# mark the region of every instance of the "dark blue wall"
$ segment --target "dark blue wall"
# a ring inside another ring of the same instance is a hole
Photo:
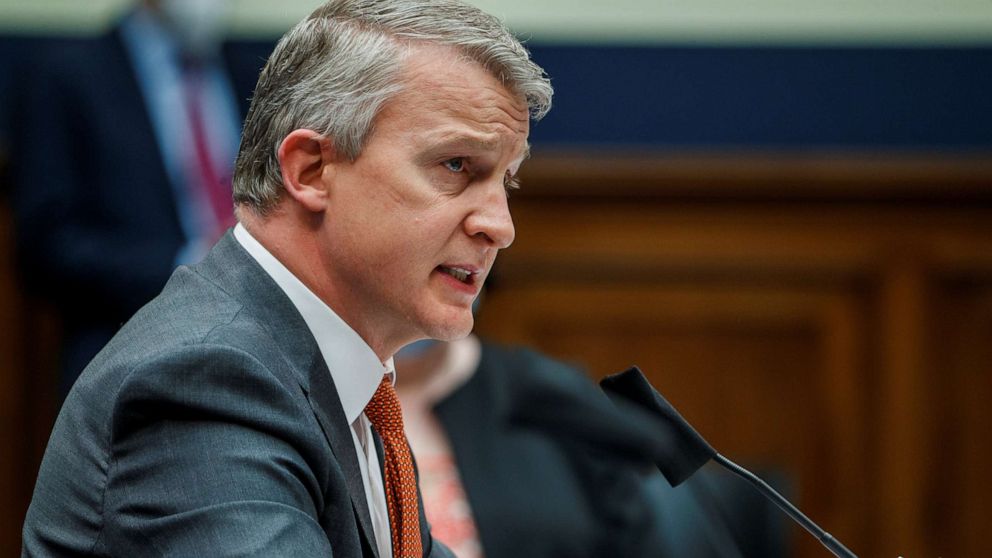
[[[554,109],[531,133],[536,146],[719,148],[800,148],[835,147],[864,148],[983,149],[992,148],[992,47],[960,48],[817,48],[549,45],[529,44],[535,59],[550,73],[556,89]],[[18,65],[42,38],[0,37],[0,143],[9,119],[11,92],[17,87]],[[262,58],[272,42],[241,43]]]
[[[803,48],[550,46],[531,44],[532,55],[552,77],[556,90],[554,108],[545,120],[535,126],[532,135],[535,145],[632,144],[681,147],[738,146],[773,147],[819,147],[826,146],[916,148],[992,148],[992,48]]]

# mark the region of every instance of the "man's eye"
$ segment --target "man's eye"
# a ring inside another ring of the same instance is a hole
[[[453,172],[459,172],[463,171],[465,166],[465,162],[463,158],[457,157],[459,158],[454,158],[444,161],[443,164],[447,169]]]

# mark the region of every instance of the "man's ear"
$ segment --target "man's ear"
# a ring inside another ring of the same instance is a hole
[[[277,153],[282,173],[284,187],[288,195],[306,209],[313,212],[320,212],[326,209],[330,193],[328,180],[333,176],[329,173],[336,157],[335,151],[331,140],[312,130],[297,129],[286,136],[281,143]]]

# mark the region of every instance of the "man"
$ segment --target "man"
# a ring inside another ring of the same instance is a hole
[[[64,396],[80,372],[126,320],[160,291],[176,266],[198,261],[232,223],[230,178],[248,98],[258,76],[260,48],[223,46],[222,21],[226,0],[142,0],[104,36],[54,44],[32,57],[21,83],[12,158],[18,245],[27,284],[37,295],[56,304],[62,327],[60,397]]]
[[[234,195],[241,224],[224,237],[200,265],[178,269],[161,295],[135,315],[85,370],[67,398],[49,443],[24,528],[24,555],[394,557],[448,554],[430,536],[419,499],[392,389],[392,354],[417,338],[453,339],[467,335],[473,323],[471,308],[498,251],[515,236],[505,194],[526,155],[529,117],[541,117],[550,105],[551,85],[520,45],[496,19],[455,0],[348,0],[327,2],[285,35],[263,70],[248,114],[235,170]]]

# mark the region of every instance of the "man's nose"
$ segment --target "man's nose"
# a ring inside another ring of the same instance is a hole
[[[470,236],[483,238],[494,247],[500,249],[510,246],[515,236],[515,230],[509,209],[507,196],[503,183],[493,186],[487,185],[485,194],[474,211],[465,220],[466,233]]]

